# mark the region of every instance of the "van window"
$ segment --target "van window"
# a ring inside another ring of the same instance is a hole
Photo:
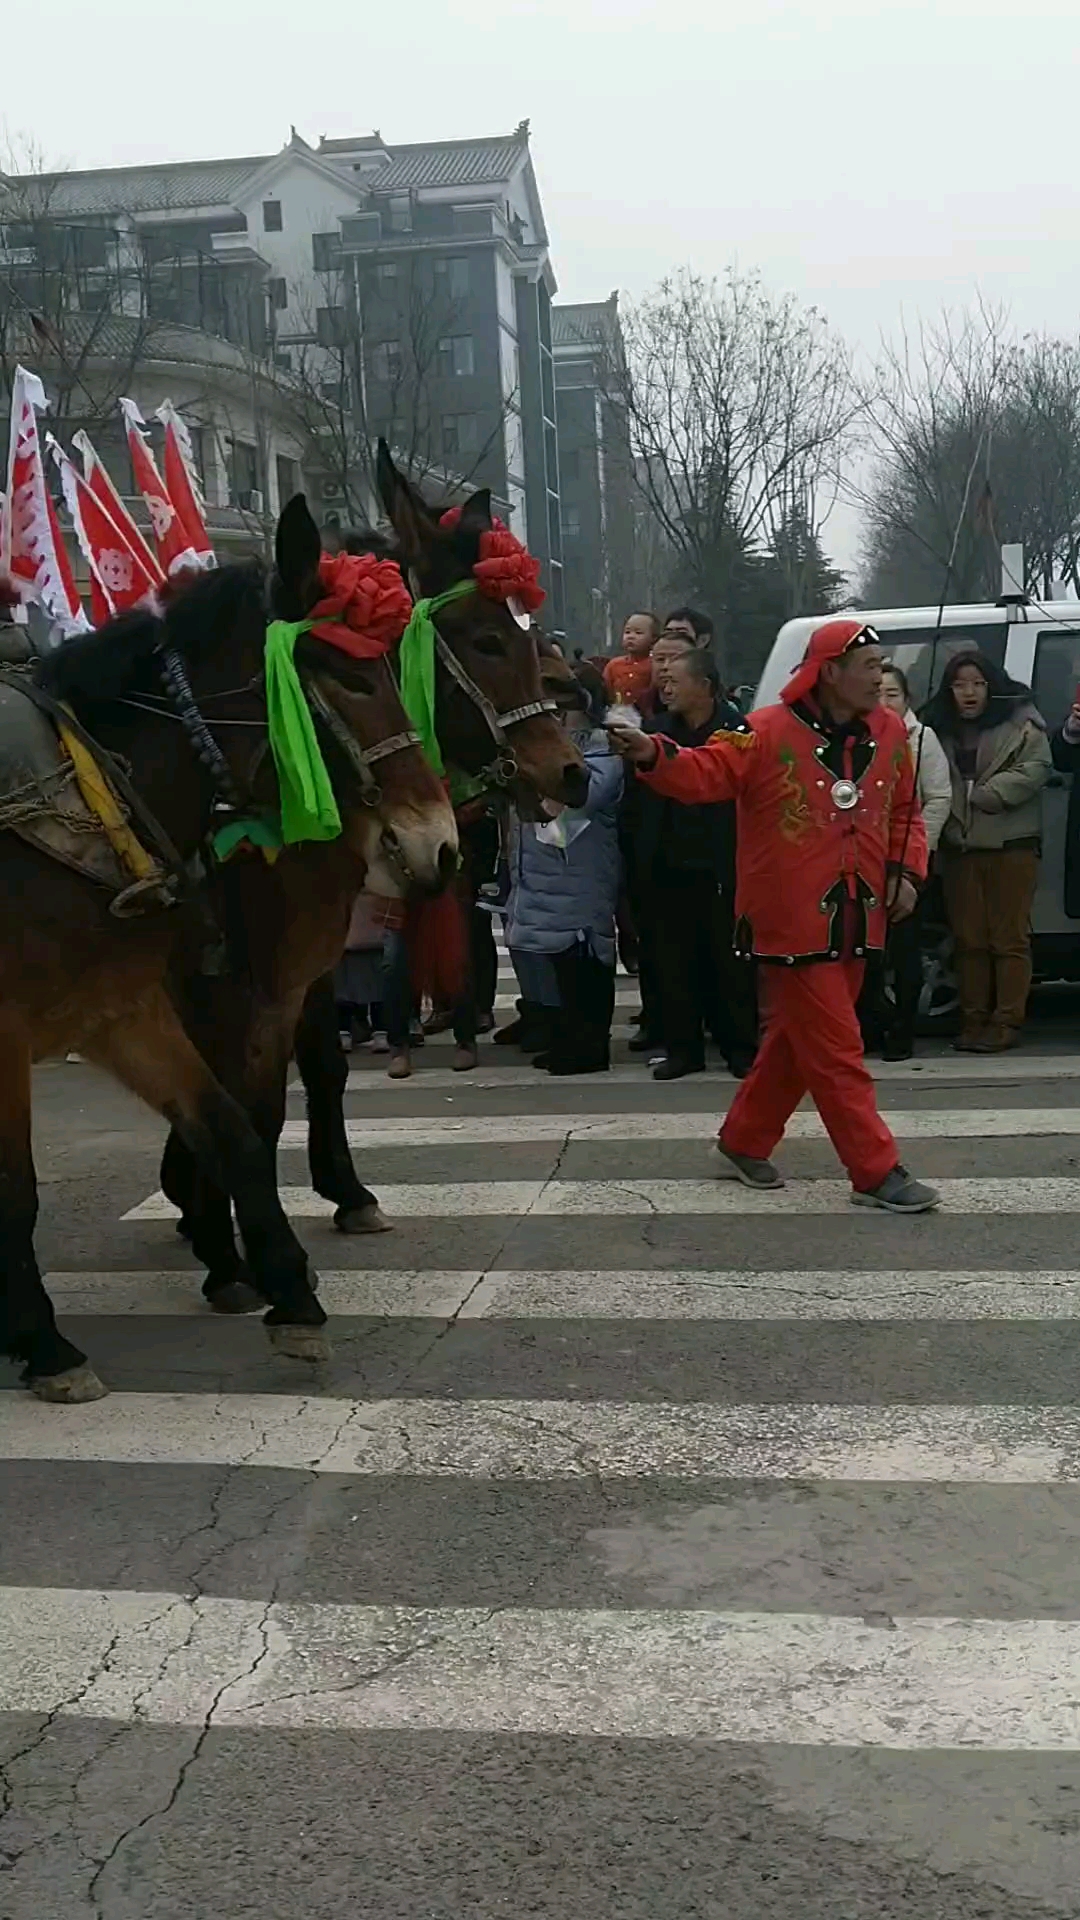
[[[1037,640],[1033,678],[1033,692],[1036,705],[1050,732],[1054,732],[1063,722],[1072,704],[1080,676],[1080,628],[1059,627],[1041,632]]]
[[[997,665],[1003,665],[1008,630],[1006,621],[979,624],[968,627],[950,626],[942,628],[935,641],[935,628],[882,631],[881,640],[886,659],[900,667],[908,681],[912,705],[917,711],[937,688],[949,659],[957,653],[977,648]]]

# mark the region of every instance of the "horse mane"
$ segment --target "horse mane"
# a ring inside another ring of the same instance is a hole
[[[197,574],[186,574],[162,590],[162,610],[137,609],[118,615],[90,633],[69,639],[39,662],[35,676],[39,684],[56,698],[100,704],[119,699],[140,685],[152,655],[166,640],[190,662],[219,645],[221,639],[251,607],[263,608],[265,569],[259,560],[248,560]]]

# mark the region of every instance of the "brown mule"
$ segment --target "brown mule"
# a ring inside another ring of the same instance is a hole
[[[530,812],[545,798],[580,801],[588,784],[581,756],[555,717],[550,677],[573,684],[573,674],[554,653],[540,665],[535,633],[523,630],[504,606],[477,593],[444,608],[437,617],[436,699],[438,736],[447,765],[502,785]],[[258,1044],[259,1002],[249,1001],[245,1020],[244,987],[197,981],[198,1008],[189,987],[184,993],[185,1019],[201,1047],[254,1116],[261,1135],[276,1146],[284,1116],[287,1054],[292,1045],[309,1100],[309,1162],[314,1189],[334,1204],[336,1225],[345,1233],[367,1233],[387,1228],[376,1198],[358,1179],[349,1150],[343,1105],[348,1069],[340,1044],[329,968],[340,958],[351,897],[323,925],[332,930],[334,951],[316,966],[314,949],[305,948],[304,965],[291,971],[287,1031],[272,1054]],[[398,471],[385,445],[380,447],[379,480],[384,505],[394,528],[395,545],[369,533],[348,538],[349,550],[391,552],[407,573],[416,594],[435,595],[470,575],[479,556],[481,535],[492,526],[488,492],[470,498],[453,530],[441,525],[441,509],[428,504]],[[235,1241],[227,1195],[198,1174],[181,1138],[172,1134],[162,1164],[162,1189],[181,1211],[183,1228],[208,1272],[202,1290],[217,1311],[249,1311],[259,1304]],[[269,885],[257,870],[242,877],[246,893],[238,908],[244,924],[252,911],[251,889]],[[226,876],[226,883],[238,893],[241,876]]]
[[[171,1122],[206,1175],[222,1180],[234,1209],[273,1345],[292,1356],[319,1360],[329,1351],[306,1257],[281,1208],[267,1140],[185,1031],[172,990],[176,971],[207,944],[200,914],[183,906],[124,921],[112,916],[104,892],[9,833],[0,835],[0,1072],[6,1098],[0,1110],[0,1351],[21,1362],[28,1385],[45,1400],[86,1400],[105,1391],[80,1351],[60,1335],[33,1251],[37,1198],[30,1138],[31,1062],[75,1048],[120,1079]],[[267,741],[262,671],[267,616],[301,619],[319,597],[319,535],[301,498],[285,509],[277,534],[278,573],[270,583],[255,563],[225,568],[183,589],[163,615],[133,614],[61,649],[39,671],[45,689],[68,702],[91,734],[130,764],[134,785],[186,861],[200,852],[213,822],[214,783],[161,690],[161,649],[172,648],[183,662],[195,703],[217,715],[217,738],[231,783],[255,805],[274,807],[276,788]],[[251,994],[253,1045],[271,1056],[286,1056],[307,978],[337,955],[345,930],[324,927],[387,849],[424,885],[438,887],[455,864],[456,831],[445,794],[412,744],[379,763],[379,804],[372,806],[369,751],[403,732],[402,710],[386,661],[358,662],[306,635],[297,642],[296,660],[328,723],[324,746],[344,822],[341,839],[281,855],[282,883],[263,891],[240,943],[261,989]],[[310,947],[314,963],[293,958]]]

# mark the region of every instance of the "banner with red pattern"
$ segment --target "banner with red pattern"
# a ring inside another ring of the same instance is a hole
[[[13,382],[7,487],[0,510],[0,574],[10,578],[24,602],[37,602],[66,637],[89,629],[90,623],[78,595],[73,572],[46,480],[38,430],[37,414],[48,409],[41,379],[17,365]]]
[[[145,430],[145,422],[136,403],[128,397],[119,401],[125,424],[135,486],[145,501],[150,517],[155,546],[162,567],[167,576],[190,569],[200,568],[204,563],[195,549],[155,462]]]

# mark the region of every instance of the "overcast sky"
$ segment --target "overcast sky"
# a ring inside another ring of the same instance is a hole
[[[275,151],[295,124],[307,139],[379,128],[390,142],[504,132],[528,115],[561,299],[602,299],[616,286],[634,295],[684,261],[709,274],[733,260],[817,304],[865,352],[900,319],[984,295],[1007,303],[1019,327],[1080,332],[1080,153],[1075,92],[1080,26],[1079,0],[885,0],[438,0],[322,0],[308,10],[268,0],[192,0],[153,10],[142,0],[51,0],[32,58],[6,67],[0,98],[9,138],[30,133],[51,163],[84,166]]]

